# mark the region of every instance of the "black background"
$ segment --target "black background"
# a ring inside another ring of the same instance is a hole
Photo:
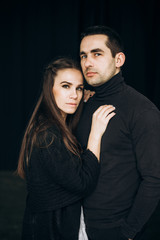
[[[79,43],[80,33],[87,26],[103,24],[113,28],[121,35],[124,42],[126,57],[126,62],[122,70],[126,82],[145,95],[160,108],[160,79],[159,75],[160,69],[160,15],[159,0],[148,1],[142,0],[132,1],[97,0],[67,0],[49,1],[1,1],[0,10],[0,48],[1,94],[1,131],[0,170],[11,170],[15,169],[17,165],[19,149],[24,131],[39,94],[41,82],[41,76],[44,65],[57,56],[70,56],[79,61]]]

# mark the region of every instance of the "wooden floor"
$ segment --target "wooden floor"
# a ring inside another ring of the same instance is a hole
[[[0,171],[0,240],[20,240],[21,236],[21,231],[23,215],[25,204],[26,193],[25,186],[25,182],[22,180],[12,172],[10,171]]]

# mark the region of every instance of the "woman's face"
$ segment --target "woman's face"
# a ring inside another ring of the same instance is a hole
[[[57,105],[61,112],[63,117],[66,119],[67,115],[67,114],[71,114],[75,113],[83,95],[83,90],[84,86],[83,83],[83,79],[82,75],[80,71],[76,69],[69,68],[67,69],[59,70],[54,80],[53,91],[54,97]]]

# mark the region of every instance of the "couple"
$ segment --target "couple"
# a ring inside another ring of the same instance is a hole
[[[110,28],[103,26],[94,26],[87,29],[82,35],[80,47],[81,68],[84,76],[89,85],[93,86],[95,90],[94,96],[89,99],[82,110],[84,90],[83,78],[79,67],[72,61],[68,59],[58,59],[47,66],[44,73],[43,90],[27,127],[22,143],[18,166],[18,172],[20,176],[26,179],[28,193],[24,216],[22,236],[22,240],[55,240],[78,240],[81,206],[83,204],[84,219],[86,227],[86,232],[89,240],[148,240],[152,240],[152,236],[147,234],[147,222],[157,207],[160,196],[160,163],[159,159],[160,153],[160,112],[149,100],[132,88],[125,84],[121,70],[125,60],[124,50],[119,35]]]

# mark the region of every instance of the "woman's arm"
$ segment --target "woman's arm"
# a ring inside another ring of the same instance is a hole
[[[92,118],[92,122],[91,129],[89,136],[87,148],[88,149],[94,153],[98,160],[99,160],[100,156],[100,148],[102,135],[103,135],[106,129],[110,119],[116,114],[113,112],[115,109],[116,108],[111,105],[103,105],[105,106],[100,106],[94,113]]]
[[[91,130],[89,137],[88,144],[88,148],[81,156],[81,160],[77,157],[70,153],[66,148],[61,137],[57,135],[54,140],[52,144],[46,149],[42,149],[41,159],[42,167],[48,171],[47,176],[53,178],[53,181],[59,185],[60,185],[65,189],[75,194],[82,196],[87,194],[95,187],[99,174],[99,164],[97,158],[99,159],[100,151],[101,138],[106,128],[109,121],[116,113],[110,113],[114,110],[114,106],[102,106],[96,110],[96,111],[93,115]]]

